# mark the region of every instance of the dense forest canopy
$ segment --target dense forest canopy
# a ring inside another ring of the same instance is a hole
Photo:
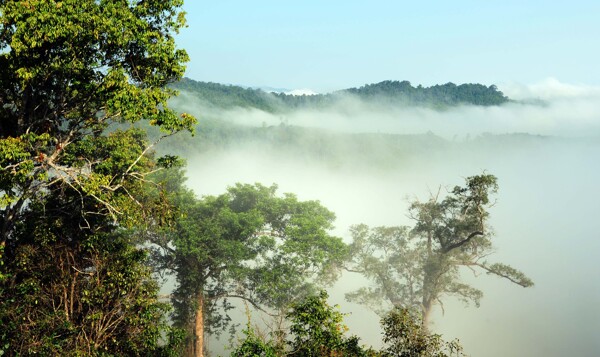
[[[351,88],[324,94],[306,95],[297,95],[266,92],[260,89],[246,88],[239,86],[195,81],[189,78],[185,78],[180,81],[171,85],[176,89],[190,93],[200,101],[217,108],[228,109],[234,107],[241,107],[254,108],[270,112],[284,112],[296,109],[317,109],[330,106],[348,98],[356,99],[375,104],[383,104],[432,107],[438,109],[459,105],[473,105],[484,106],[499,105],[510,101],[495,85],[486,86],[481,84],[464,84],[458,85],[451,83],[426,87],[420,85],[413,87],[409,81],[393,81],[389,80],[378,83],[365,85],[359,88]]]
[[[101,355],[132,356],[166,354],[164,337],[171,333],[165,317],[169,306],[157,300],[158,286],[146,261],[146,253],[130,231],[166,224],[171,218],[171,206],[163,199],[165,192],[152,175],[176,163],[174,156],[156,158],[144,131],[134,127],[134,123],[143,121],[161,131],[161,138],[186,130],[194,131],[195,118],[169,109],[167,101],[175,92],[165,86],[183,75],[188,57],[184,50],[177,49],[174,36],[185,23],[181,0],[153,1],[121,1],[117,0],[51,1],[0,1],[0,355],[87,356]]]

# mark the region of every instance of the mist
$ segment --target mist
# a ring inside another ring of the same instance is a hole
[[[360,223],[371,225],[413,225],[406,215],[409,198],[427,199],[429,193],[463,183],[465,177],[486,172],[498,176],[499,188],[496,205],[490,209],[496,252],[489,260],[508,264],[526,273],[535,283],[535,287],[523,289],[497,277],[464,272],[464,278],[485,293],[479,309],[451,299],[445,299],[444,311],[436,307],[432,330],[447,339],[459,338],[469,356],[595,356],[600,349],[600,341],[595,336],[600,327],[600,265],[598,261],[600,222],[597,216],[600,211],[600,169],[597,164],[600,149],[600,89],[566,84],[551,79],[535,85],[508,84],[498,87],[514,101],[498,107],[465,106],[441,110],[374,105],[348,99],[341,104],[322,111],[297,111],[284,114],[275,114],[241,108],[224,112],[198,103],[184,93],[173,102],[177,108],[197,115],[201,121],[207,118],[250,127],[306,127],[337,135],[374,133],[385,134],[424,134],[424,147],[441,140],[444,145],[413,151],[410,159],[391,163],[384,169],[372,165],[380,151],[366,151],[363,156],[332,165],[314,156],[304,156],[256,141],[242,141],[232,145],[187,154],[188,185],[199,195],[218,195],[236,182],[278,184],[280,192],[293,192],[302,200],[318,200],[337,215],[335,234],[350,242],[348,226]],[[361,306],[344,301],[344,294],[365,283],[355,275],[346,274],[330,291],[332,302],[341,305],[341,311],[352,313],[345,320],[352,334],[360,335],[362,343],[380,347],[379,316]],[[355,136],[347,135],[348,146]]]
[[[216,118],[240,125],[252,126],[277,125],[282,124],[323,129],[346,133],[361,133],[420,134],[428,131],[448,139],[462,138],[466,135],[521,133],[575,137],[596,137],[600,132],[600,87],[595,87],[564,84],[554,79],[549,79],[540,83],[528,86],[512,83],[506,84],[498,87],[513,101],[501,106],[461,106],[440,110],[423,107],[409,107],[387,103],[367,103],[348,96],[336,104],[321,110],[299,110],[287,113],[269,113],[251,108],[238,108],[231,110],[220,110],[200,105],[192,97],[184,93],[174,101],[177,107],[197,114],[201,117]]]

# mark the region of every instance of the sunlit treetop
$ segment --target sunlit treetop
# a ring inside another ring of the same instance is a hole
[[[119,208],[126,199],[116,199],[119,194],[131,197],[126,185],[143,179],[144,174],[155,169],[155,164],[143,158],[148,156],[150,145],[136,133],[126,131],[114,137],[114,130],[108,127],[113,123],[132,123],[145,119],[168,135],[183,130],[191,130],[196,120],[188,114],[178,114],[167,107],[167,100],[177,92],[164,86],[168,83],[179,80],[183,74],[188,57],[185,51],[176,47],[174,36],[185,24],[181,0],[148,0],[134,1],[112,0],[71,0],[63,1],[25,0],[21,1],[0,1],[0,206],[6,217],[14,217],[22,208],[22,203],[60,185],[67,185],[83,196],[91,196],[114,217],[125,210]],[[6,220],[2,236],[7,234]]]
[[[58,134],[62,140],[74,130],[102,128],[111,119],[134,121],[144,118],[169,130],[180,130],[190,126],[190,119],[178,117],[170,110],[166,109],[166,101],[174,92],[163,87],[167,84],[180,78],[184,72],[184,64],[188,59],[186,52],[176,48],[173,36],[185,23],[183,13],[178,11],[182,1],[173,0],[169,1],[33,1],[4,1],[0,7],[2,15],[0,26],[0,78],[2,82],[0,117],[2,137],[17,136],[27,132]]]

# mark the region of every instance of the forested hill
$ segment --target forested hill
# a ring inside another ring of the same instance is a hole
[[[451,82],[443,85],[436,85],[429,87],[424,87],[420,85],[413,87],[409,81],[385,81],[375,84],[368,84],[359,88],[349,88],[340,92],[355,95],[364,99],[385,98],[389,100],[394,100],[403,101],[408,104],[419,105],[446,105],[450,106],[464,104],[487,106],[503,104],[509,100],[495,85],[486,86],[481,84],[465,84],[457,85]]]
[[[309,95],[292,95],[281,93],[272,93],[257,89],[244,88],[240,86],[195,81],[189,78],[185,78],[179,82],[172,84],[173,88],[186,92],[208,105],[218,108],[226,109],[235,107],[254,108],[271,112],[282,112],[294,109],[317,109],[333,105],[349,98],[358,99],[368,103],[410,106],[422,106],[440,109],[458,105],[478,105],[483,106],[500,105],[510,100],[494,85],[488,86],[480,84],[464,84],[458,85],[451,83],[426,87],[419,85],[415,88],[409,81],[385,81],[374,84],[368,84],[358,88],[351,88],[325,94]]]

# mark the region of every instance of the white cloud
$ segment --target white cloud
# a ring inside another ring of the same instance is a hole
[[[298,96],[307,95],[317,95],[318,93],[310,89],[297,89],[293,90],[285,92],[285,94],[290,95]]]
[[[300,110],[284,113],[269,113],[250,108],[236,108],[223,111],[199,103],[185,93],[175,100],[179,108],[202,117],[218,118],[242,125],[257,126],[282,124],[317,128],[350,133],[366,133],[422,134],[429,131],[449,139],[479,135],[483,133],[504,134],[516,132],[543,135],[578,137],[600,137],[600,87],[584,86],[563,83],[551,78],[536,84],[526,85],[513,83],[504,85],[499,88],[512,99],[539,99],[543,102],[525,101],[496,106],[487,107],[477,106],[461,106],[443,110],[435,110],[427,108],[368,104],[348,97],[332,107],[320,110]],[[310,90],[294,91],[297,95],[310,93]]]
[[[286,124],[297,126],[318,128],[349,133],[373,133],[422,134],[430,131],[446,138],[463,137],[467,134],[474,135],[485,133],[501,134],[514,133],[526,133],[544,135],[580,137],[600,136],[600,98],[590,97],[572,97],[551,100],[541,104],[528,104],[510,103],[505,105],[489,107],[473,106],[463,106],[441,111],[426,108],[406,107],[374,107],[363,103],[346,101],[343,105],[323,110],[301,110],[283,114],[273,114],[254,109],[235,109],[222,112],[218,117],[238,124],[253,126]]]
[[[564,83],[555,78],[550,77],[538,83],[527,85],[516,83],[506,83],[498,86],[500,90],[511,99],[519,100],[530,99],[553,100],[560,99],[593,97],[600,98],[600,87]]]

